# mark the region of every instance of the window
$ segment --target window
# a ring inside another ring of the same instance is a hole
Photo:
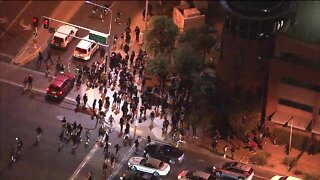
[[[289,100],[280,98],[279,100],[279,104],[280,104],[291,107],[302,110],[307,112],[311,112],[312,114],[313,110],[313,107],[312,107],[308,105],[303,104]]]
[[[286,84],[298,87],[300,87],[310,90],[318,92],[320,92],[320,86],[310,84],[306,82],[294,79],[290,77],[284,76],[282,77],[281,78],[281,82],[282,82]]]
[[[81,49],[83,48],[76,47],[76,49],[75,50],[80,53],[85,54],[87,54],[87,50],[85,49]]]

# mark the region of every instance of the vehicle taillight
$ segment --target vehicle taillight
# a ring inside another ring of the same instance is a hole
[[[63,93],[63,91],[59,91],[59,93],[57,94],[62,95]]]

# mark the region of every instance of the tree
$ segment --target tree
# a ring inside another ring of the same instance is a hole
[[[178,27],[173,23],[171,19],[165,16],[155,16],[151,19],[151,23],[148,30],[147,30],[145,34],[146,44],[147,49],[151,51],[156,55],[160,53],[162,54],[171,53],[174,48],[176,38],[179,32]]]
[[[199,54],[188,44],[181,44],[174,52],[173,57],[174,61],[173,66],[174,66],[174,70],[183,78],[187,79],[191,78],[192,73],[200,69],[201,63]]]
[[[206,53],[210,51],[210,50],[216,43],[216,39],[211,35],[212,33],[212,31],[209,26],[205,25],[199,29],[189,29],[179,36],[178,39],[179,43],[188,43],[197,51],[201,52],[202,58],[202,64],[203,66],[205,61],[206,55]]]
[[[147,72],[148,72],[157,76],[161,86],[163,87],[164,84],[169,72],[169,66],[167,62],[168,62],[165,57],[165,56],[160,55],[158,56],[157,56],[153,59],[149,59],[146,61],[147,65],[146,68]]]

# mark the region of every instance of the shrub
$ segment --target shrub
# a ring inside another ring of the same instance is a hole
[[[319,180],[320,178],[320,176],[316,175],[309,174],[305,174],[304,176],[304,180]]]
[[[284,158],[282,164],[286,166],[289,164],[290,168],[294,168],[292,167],[296,166],[297,162],[297,158],[295,157],[288,157],[288,156]]]
[[[262,166],[267,164],[267,159],[272,155],[268,152],[260,152],[256,154],[251,157],[250,158],[250,162],[254,164]]]

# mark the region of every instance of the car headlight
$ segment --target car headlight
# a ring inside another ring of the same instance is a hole
[[[146,153],[146,150],[142,151],[145,153]]]

